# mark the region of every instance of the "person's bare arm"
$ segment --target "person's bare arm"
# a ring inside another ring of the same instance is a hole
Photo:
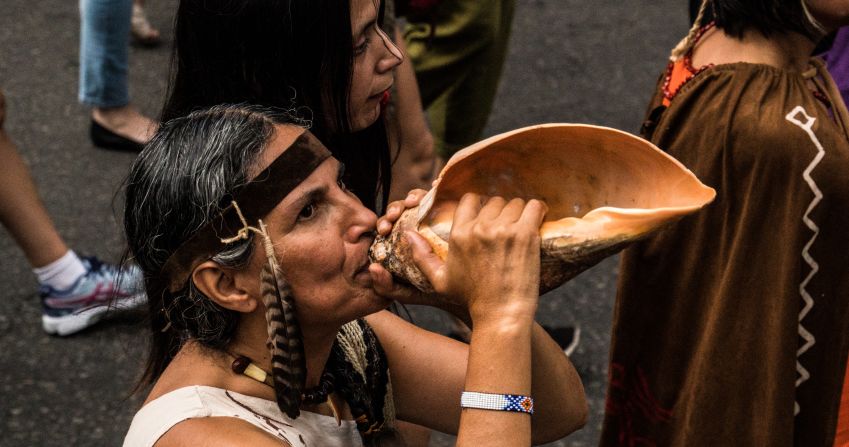
[[[390,116],[388,124],[390,147],[394,151],[397,147],[399,151],[392,167],[392,183],[389,197],[391,201],[403,199],[410,190],[418,188],[429,188],[435,159],[433,138],[427,124],[422,106],[417,82],[412,63],[406,56],[395,72],[395,96],[394,100],[395,110]],[[396,26],[395,41],[402,53],[407,55],[403,37]]]

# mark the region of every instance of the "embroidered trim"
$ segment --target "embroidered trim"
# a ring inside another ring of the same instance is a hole
[[[808,216],[821,200],[823,195],[816,183],[810,175],[825,155],[825,150],[813,131],[813,125],[816,119],[806,113],[805,109],[797,105],[785,118],[790,122],[798,126],[807,133],[817,150],[815,157],[802,173],[803,178],[807,183],[814,196],[802,218],[803,223],[814,233],[804,246],[801,254],[805,262],[811,267],[811,271],[799,285],[799,292],[805,304],[799,314],[798,334],[805,342],[797,349],[797,359],[796,366],[799,376],[796,381],[797,388],[803,383],[810,379],[810,372],[801,364],[800,357],[816,343],[815,337],[804,326],[802,321],[809,312],[815,303],[813,298],[805,288],[819,269],[819,265],[810,254],[810,248],[819,234],[819,228],[814,221]],[[794,415],[798,415],[801,410],[797,400],[794,404]],[[800,119],[799,114],[804,120]]]
[[[654,427],[667,426],[673,415],[673,409],[664,407],[654,394],[649,384],[646,373],[638,366],[633,366],[626,368],[623,364],[612,362],[608,372],[609,389],[604,410],[612,417],[611,424],[617,431],[617,445],[628,447],[654,447],[659,444],[653,437]],[[648,433],[643,432],[640,428],[644,428]]]
[[[715,22],[711,22],[701,27],[693,38],[693,43],[691,47],[682,57],[681,61],[685,70],[690,73],[679,85],[674,86],[675,90],[674,93],[671,89],[671,80],[676,61],[670,61],[667,65],[664,81],[661,91],[665,100],[671,101],[684,85],[700,73],[714,66],[712,63],[702,66],[697,69],[692,66],[692,55],[693,49],[698,42],[705,33],[715,26]]]

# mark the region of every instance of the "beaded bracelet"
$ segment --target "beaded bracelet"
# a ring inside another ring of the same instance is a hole
[[[532,414],[534,413],[533,404],[533,400],[530,396],[507,394],[496,394],[477,392],[464,391],[461,396],[461,408],[470,408],[491,410],[517,412]]]

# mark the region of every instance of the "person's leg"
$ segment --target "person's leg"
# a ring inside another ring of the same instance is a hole
[[[426,23],[412,23],[407,27],[406,39],[410,57],[413,62],[421,91],[422,101],[427,110],[436,149],[440,156],[447,158],[459,149],[478,140],[486,124],[497,88],[506,54],[513,14],[515,0],[488,0],[484,1],[461,1],[440,3],[435,14],[435,31]]]
[[[96,145],[103,147],[120,146],[120,137],[142,145],[151,137],[156,127],[153,121],[143,115],[129,103],[128,84],[128,51],[132,0],[80,0],[81,24],[79,101],[92,107],[92,138]],[[110,131],[118,138],[110,138]]]
[[[0,221],[8,230],[21,248],[32,267],[43,267],[60,258],[68,252],[68,248],[58,233],[41,201],[27,167],[5,131],[0,126]]]
[[[81,25],[80,44],[80,72],[79,99],[82,103],[96,107],[116,108],[128,105],[129,101],[127,74],[128,68],[128,45],[132,0],[80,0]]]
[[[442,155],[447,158],[459,150],[480,140],[492,109],[506,58],[515,4],[515,0],[499,0],[494,2],[486,12],[482,12],[478,21],[485,23],[487,28],[492,30],[490,43],[469,62],[469,69],[466,75],[455,84],[447,93],[443,103],[444,109],[432,112],[429,117],[443,119],[444,126]]]
[[[38,194],[28,168],[4,128],[5,109],[5,98],[0,90],[0,224],[6,228],[23,251],[39,281],[43,312],[42,321],[45,331],[52,334],[67,335],[83,329],[93,324],[103,317],[113,299],[116,307],[125,308],[132,307],[144,302],[144,295],[140,293],[140,273],[136,267],[121,269],[101,262],[95,258],[79,258],[74,251],[69,249],[59,234],[48,214]],[[124,279],[119,283],[118,278],[123,275]]]

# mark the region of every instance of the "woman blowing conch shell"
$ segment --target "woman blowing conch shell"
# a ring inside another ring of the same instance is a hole
[[[426,299],[463,319],[474,329],[469,346],[418,328],[383,310],[397,297],[422,295],[394,293],[400,288],[380,265],[370,264],[367,255],[378,220],[340,181],[344,167],[305,129],[288,124],[287,116],[256,106],[218,106],[166,122],[134,164],[128,181],[125,222],[130,249],[145,274],[151,314],[150,347],[144,383],[153,387],[125,437],[125,446],[238,445],[396,445],[404,435],[394,429],[396,421],[406,421],[458,435],[458,445],[524,445],[554,441],[582,426],[587,410],[581,382],[567,357],[533,320],[538,301],[540,255],[539,229],[547,208],[541,201],[463,196],[456,209],[448,257],[443,262],[423,239],[411,234],[414,256],[436,293]]]

